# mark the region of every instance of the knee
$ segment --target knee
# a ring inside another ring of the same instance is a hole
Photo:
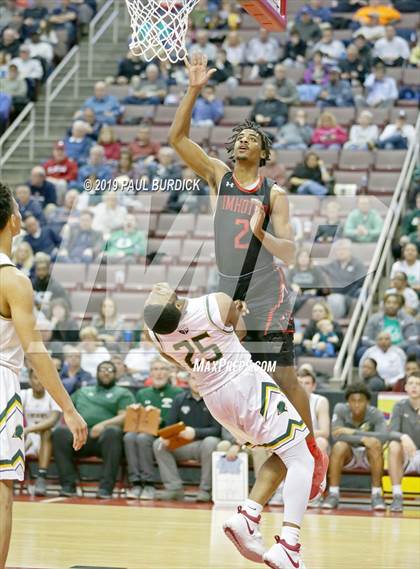
[[[103,431],[102,438],[108,441],[115,441],[122,440],[123,436],[123,433],[121,428],[117,426],[109,426]]]
[[[169,452],[166,447],[162,444],[159,438],[157,438],[153,443],[153,451],[156,457],[160,456],[165,453]]]
[[[396,441],[391,441],[389,445],[389,455],[392,456],[399,456],[401,453],[402,447],[401,443],[400,443]]]
[[[328,440],[324,437],[317,437],[316,440],[316,442],[321,451],[325,453],[328,451],[329,445]]]
[[[332,458],[337,457],[341,457],[345,455],[348,451],[349,447],[348,443],[347,443],[343,441],[339,441],[334,444],[332,449],[331,456]]]
[[[217,451],[220,452],[227,452],[230,448],[232,446],[230,442],[226,440],[221,440],[223,441],[219,442],[216,448]]]
[[[382,457],[382,442],[377,439],[373,438],[372,442],[370,444],[369,448],[367,448],[367,454],[371,456],[377,457],[380,456]]]
[[[201,454],[210,454],[215,451],[220,441],[220,439],[216,437],[209,436],[204,439],[202,443],[201,450]]]
[[[73,439],[72,433],[70,431],[67,427],[63,425],[60,425],[56,427],[52,433],[52,437],[53,443],[60,442],[58,443],[63,444],[65,442],[69,442],[71,443]]]
[[[138,433],[132,432],[129,432],[125,433],[123,438],[125,446],[126,445],[131,446],[136,443],[138,435]]]
[[[142,447],[151,447],[154,443],[155,439],[156,438],[152,435],[145,433],[141,433],[137,434],[137,444]]]

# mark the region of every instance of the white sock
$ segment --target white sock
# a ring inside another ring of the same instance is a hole
[[[402,496],[402,489],[401,485],[393,485],[392,488],[393,496]]]
[[[252,500],[248,499],[247,499],[244,504],[243,509],[249,515],[256,518],[260,515],[263,509],[262,505]]]
[[[340,490],[339,486],[330,486],[329,491],[330,494],[334,495],[339,496],[340,492]]]
[[[294,546],[298,544],[299,540],[300,532],[300,528],[288,526],[283,525],[282,528],[281,535],[281,539],[285,541],[288,544]]]
[[[290,448],[278,453],[286,467],[287,471],[283,492],[284,510],[283,521],[301,527],[308,504],[312,481],[314,466],[314,460],[307,446],[306,441],[303,441]]]
[[[377,495],[381,496],[382,494],[382,488],[380,487],[373,487],[372,485],[372,496],[377,496]]]

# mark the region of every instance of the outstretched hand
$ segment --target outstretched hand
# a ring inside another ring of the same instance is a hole
[[[207,69],[207,64],[208,60],[206,55],[200,52],[194,52],[191,57],[191,62],[189,62],[187,58],[184,59],[187,70],[189,78],[189,86],[191,87],[202,88],[216,71],[216,68]]]

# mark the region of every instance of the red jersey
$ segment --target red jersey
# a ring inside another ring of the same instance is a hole
[[[43,166],[46,172],[47,177],[55,178],[68,181],[72,181],[77,179],[78,172],[78,168],[77,163],[73,160],[69,158],[66,158],[62,161],[58,161],[51,159],[44,163]]]

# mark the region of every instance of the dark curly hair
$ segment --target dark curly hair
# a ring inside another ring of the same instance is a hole
[[[365,384],[361,382],[358,382],[351,385],[346,389],[345,394],[345,398],[347,402],[349,398],[349,397],[354,394],[360,394],[365,396],[368,401],[372,400],[371,399],[371,393],[370,391]]]
[[[0,182],[0,231],[4,229],[8,222],[11,216],[14,212],[14,208],[13,195],[11,189],[6,185]]]
[[[239,124],[233,128],[231,137],[226,145],[226,149],[228,153],[229,158],[234,162],[234,147],[237,139],[243,130],[249,129],[254,131],[260,136],[262,149],[266,154],[266,158],[261,158],[259,166],[264,166],[270,157],[270,152],[272,145],[272,140],[266,132],[262,129],[260,125],[250,120],[245,120],[244,122]]]

